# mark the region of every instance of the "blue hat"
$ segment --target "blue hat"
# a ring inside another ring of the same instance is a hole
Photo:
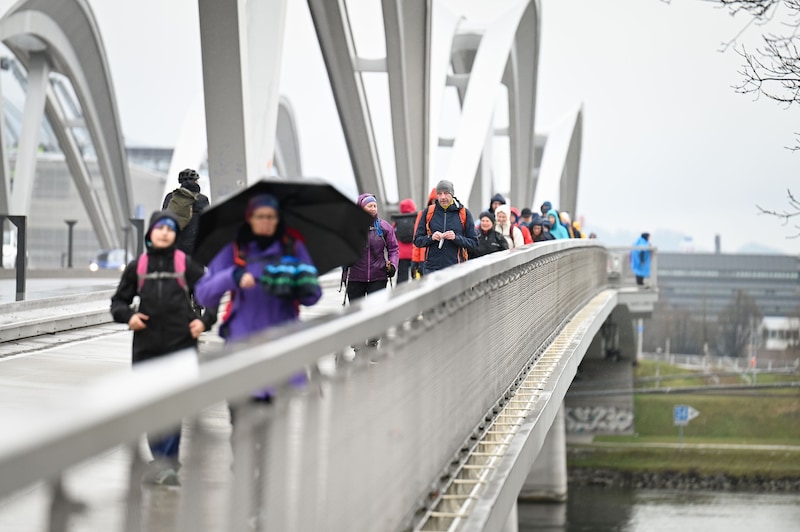
[[[249,199],[245,213],[245,219],[249,219],[251,216],[254,210],[260,207],[270,207],[278,211],[279,209],[279,202],[272,194],[261,194],[253,196]]]

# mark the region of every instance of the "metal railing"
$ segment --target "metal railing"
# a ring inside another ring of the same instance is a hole
[[[607,285],[607,250],[589,240],[552,242],[489,255],[377,294],[332,316],[287,326],[225,348],[218,356],[198,366],[194,352],[184,352],[138,367],[135,372],[88,386],[85,392],[52,410],[17,422],[15,430],[0,441],[0,498],[43,479],[53,490],[50,520],[63,530],[80,530],[80,523],[68,529],[66,516],[75,506],[66,496],[87,459],[118,452],[117,505],[105,498],[102,511],[113,514],[119,530],[142,530],[165,509],[157,494],[143,495],[139,478],[145,466],[139,451],[141,434],[157,432],[184,420],[183,481],[180,497],[173,499],[177,530],[397,530],[412,526],[447,478],[449,465],[524,370],[564,323]],[[273,404],[250,403],[248,392],[272,385],[277,390]],[[349,345],[380,337],[379,348],[359,351],[351,362],[343,356]],[[311,367],[309,384],[298,388],[285,384],[302,369]],[[333,354],[338,359],[335,371],[322,371],[320,361]],[[225,401],[236,413],[233,434],[228,423]]]

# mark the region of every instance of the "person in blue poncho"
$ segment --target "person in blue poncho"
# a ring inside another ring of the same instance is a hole
[[[644,280],[650,277],[651,269],[651,259],[652,251],[640,248],[650,247],[650,233],[642,233],[634,244],[634,248],[631,253],[631,267],[633,272],[636,277],[636,285],[644,286]]]

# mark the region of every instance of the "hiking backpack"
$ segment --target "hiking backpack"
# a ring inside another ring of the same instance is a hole
[[[169,202],[166,208],[175,214],[180,229],[183,230],[189,223],[192,217],[193,205],[199,195],[183,187],[179,187],[173,191]]]
[[[137,261],[136,271],[138,280],[137,289],[137,293],[140,293],[145,281],[149,279],[165,279],[170,278],[175,279],[188,296],[189,290],[185,279],[186,265],[186,254],[180,250],[176,249],[173,256],[174,262],[174,272],[147,272],[149,259],[147,253],[142,254]]]
[[[436,205],[436,203],[428,206],[426,217],[426,231],[429,236],[431,233],[430,224]],[[460,220],[461,220],[463,232],[466,233],[466,208],[462,205],[458,211]],[[468,253],[466,249],[462,247],[459,247],[459,262],[468,260]]]
[[[417,213],[404,213],[391,216],[395,226],[395,234],[398,241],[405,243],[412,243],[413,239]]]

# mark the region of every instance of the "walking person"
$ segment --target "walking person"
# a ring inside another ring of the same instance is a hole
[[[318,302],[322,294],[316,270],[300,235],[288,228],[281,216],[280,206],[274,195],[260,194],[249,199],[234,241],[222,247],[209,262],[207,272],[197,285],[196,296],[200,304],[216,308],[226,292],[231,292],[231,299],[220,329],[220,335],[228,341],[236,341],[270,328],[298,320],[299,305],[310,306]]]
[[[412,239],[412,258],[410,274],[412,279],[421,279],[423,274],[423,270],[427,248],[421,248],[414,244]],[[436,189],[435,187],[430,190],[426,208],[418,212],[417,215],[414,227],[414,234],[415,236],[421,219],[428,211],[427,207],[437,204],[437,196]]]
[[[415,245],[427,249],[422,273],[427,274],[467,260],[469,250],[474,250],[477,246],[477,237],[473,218],[469,210],[454,197],[454,187],[452,181],[442,180],[436,185],[437,199],[436,204],[430,206],[424,211],[417,228],[414,241]]]
[[[525,245],[524,238],[520,229],[511,222],[510,207],[507,205],[499,205],[495,211],[495,230],[505,237],[508,244],[508,249],[514,249]]]
[[[115,322],[126,323],[133,332],[132,361],[134,366],[145,361],[165,356],[175,351],[188,348],[197,349],[198,338],[202,332],[209,330],[216,320],[216,312],[207,309],[201,317],[197,315],[191,301],[192,291],[204,273],[204,267],[175,247],[179,230],[177,217],[170,210],[152,214],[145,238],[146,252],[126,266],[116,291],[112,297],[110,311]],[[154,459],[142,480],[148,483],[163,485],[179,485],[178,471],[179,467],[180,426],[165,436],[148,435],[148,442]],[[133,299],[139,295],[138,310],[132,307]]]
[[[372,223],[369,228],[367,243],[361,258],[346,269],[347,285],[347,297],[352,302],[357,300],[377,291],[385,289],[389,280],[396,273],[399,254],[398,246],[394,230],[389,222],[378,217],[378,208],[376,198],[371,194],[361,194],[356,203],[372,216]]]
[[[416,205],[412,198],[406,198],[399,203],[400,214],[394,215],[392,217],[393,226],[398,246],[399,259],[397,270],[397,281],[398,285],[409,280],[410,276],[410,272],[413,256],[413,241],[414,231],[418,215]]]
[[[634,248],[631,253],[631,267],[636,279],[637,286],[649,287],[645,284],[645,279],[649,278],[651,273],[651,268],[652,252],[648,249],[643,249],[651,247],[650,240],[650,234],[646,232],[641,234],[634,244]]]
[[[385,289],[389,281],[397,271],[397,265],[399,258],[399,251],[394,229],[389,222],[378,217],[378,208],[376,199],[373,194],[366,193],[359,196],[356,203],[373,218],[369,228],[366,245],[362,255],[356,262],[345,269],[342,275],[346,281],[346,292],[347,298],[351,303],[365,297],[372,293]],[[365,341],[368,347],[376,347],[379,342],[379,338],[372,338]],[[351,346],[357,352],[365,343],[357,343]]]
[[[203,210],[209,206],[209,200],[207,196],[201,193],[199,182],[199,175],[195,170],[188,168],[181,171],[178,176],[179,188],[167,194],[164,199],[162,209],[169,209],[178,215],[179,219],[180,230],[176,247],[189,255],[193,254],[199,223],[199,217]]]
[[[488,211],[483,211],[479,217],[479,228],[477,234],[477,240],[478,244],[476,248],[469,251],[469,259],[480,257],[491,253],[508,249],[508,244],[504,236],[495,230],[495,220],[493,215]]]

